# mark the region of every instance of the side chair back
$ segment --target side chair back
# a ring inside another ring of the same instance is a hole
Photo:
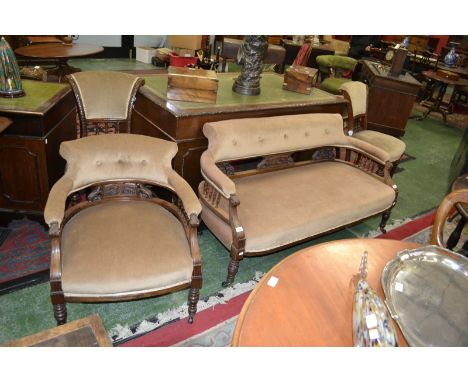
[[[131,117],[136,94],[140,87],[144,85],[144,80],[136,76],[125,73],[113,71],[88,71],[84,72],[80,72],[69,75],[68,79],[74,92],[78,108],[80,124],[80,137],[96,134],[109,133],[131,132]]]
[[[468,189],[462,189],[453,191],[444,197],[437,210],[433,227],[431,238],[431,244],[446,248],[446,244],[443,236],[445,223],[450,213],[453,209],[458,203],[463,203],[468,204]]]
[[[368,122],[367,117],[368,95],[368,88],[366,84],[358,81],[350,81],[342,84],[339,88],[343,96],[348,102],[347,111],[348,115],[346,133],[356,138],[367,142],[383,150],[388,153],[393,166],[390,172],[392,176],[395,172],[400,161],[406,149],[406,144],[401,140],[393,136],[376,131],[367,129]]]

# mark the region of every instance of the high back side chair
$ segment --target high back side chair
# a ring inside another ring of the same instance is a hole
[[[353,72],[356,68],[358,61],[353,58],[345,56],[328,55],[317,56],[316,60],[321,72],[326,71],[328,78],[323,79],[320,85],[320,89],[324,90],[331,93],[339,95],[340,93],[339,87],[346,82],[351,81],[351,78],[345,78],[341,76],[340,72],[344,71]]]
[[[198,219],[201,207],[197,197],[186,181],[172,169],[171,162],[178,149],[175,143],[150,137],[132,134],[108,134],[91,136],[61,143],[60,154],[67,162],[66,173],[53,187],[49,195],[44,214],[52,243],[50,274],[51,298],[57,323],[62,324],[66,322],[67,316],[66,302],[93,302],[130,300],[159,295],[190,287],[188,302],[188,314],[190,324],[196,312],[202,280],[202,272],[197,239]],[[74,205],[72,195],[79,190],[84,190],[87,198]]]
[[[131,117],[136,94],[140,87],[144,85],[143,79],[130,74],[113,71],[86,71],[72,74],[67,77],[74,92],[78,108],[80,127],[80,136],[83,137],[93,134],[131,132]]]
[[[405,143],[399,139],[389,135],[376,131],[367,129],[367,113],[368,91],[367,85],[361,82],[355,81],[349,81],[340,86],[341,93],[348,102],[347,111],[348,117],[347,124],[347,131],[348,135],[367,142],[376,146],[388,153],[393,166],[389,174],[393,175],[405,151],[406,147]]]

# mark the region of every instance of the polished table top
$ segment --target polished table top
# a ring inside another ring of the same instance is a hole
[[[453,80],[437,75],[437,73],[433,71],[423,71],[422,74],[426,77],[436,81],[441,82],[448,85],[459,86],[467,86],[468,84],[468,80],[462,79],[464,78],[460,78],[457,80]]]
[[[103,47],[89,44],[81,44],[74,43],[70,44],[60,43],[49,43],[45,44],[35,44],[18,48],[15,51],[16,54],[27,57],[48,59],[55,58],[59,59],[61,58],[66,59],[76,57],[80,57],[92,55],[102,52],[104,49]]]
[[[358,273],[361,257],[364,251],[368,251],[368,283],[384,300],[384,295],[381,285],[381,275],[384,267],[400,250],[418,248],[420,244],[408,242],[382,239],[348,239],[324,243],[301,250],[283,260],[267,273],[249,296],[240,314],[232,339],[232,346],[353,346],[352,319],[353,300],[355,287],[353,281]],[[398,328],[399,346],[406,346],[407,344]],[[267,285],[273,276],[279,280],[274,287]]]

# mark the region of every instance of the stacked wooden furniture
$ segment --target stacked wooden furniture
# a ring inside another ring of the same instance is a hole
[[[23,85],[26,93],[25,97],[13,99],[0,98],[0,116],[9,118],[13,122],[0,135],[0,222],[5,225],[14,217],[18,217],[25,214],[42,221],[42,215],[47,199],[49,191],[54,183],[63,173],[65,166],[65,161],[59,156],[59,146],[62,141],[76,139],[76,108],[71,88],[67,85],[24,80]]]
[[[408,73],[397,76],[391,76],[388,67],[374,62],[367,61],[363,61],[362,81],[369,85],[369,98],[367,114],[369,129],[378,131],[396,136],[404,136],[406,124],[410,116],[416,98],[422,85]]]
[[[225,285],[229,285],[233,282],[241,260],[246,256],[262,255],[331,231],[337,230],[366,218],[382,213],[380,228],[385,233],[385,225],[397,198],[397,188],[390,176],[389,155],[382,150],[368,143],[345,135],[343,131],[343,118],[336,114],[307,114],[261,118],[250,118],[207,123],[202,130],[210,142],[208,148],[201,157],[201,169],[204,179],[199,188],[203,222],[230,251],[231,258]],[[244,164],[236,169],[235,165],[240,162]]]

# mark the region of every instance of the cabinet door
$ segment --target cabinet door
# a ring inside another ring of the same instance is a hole
[[[47,175],[44,145],[42,139],[26,139],[19,137],[4,136],[0,138],[0,208],[29,211],[42,211],[45,205],[48,193],[49,186],[47,180]]]

